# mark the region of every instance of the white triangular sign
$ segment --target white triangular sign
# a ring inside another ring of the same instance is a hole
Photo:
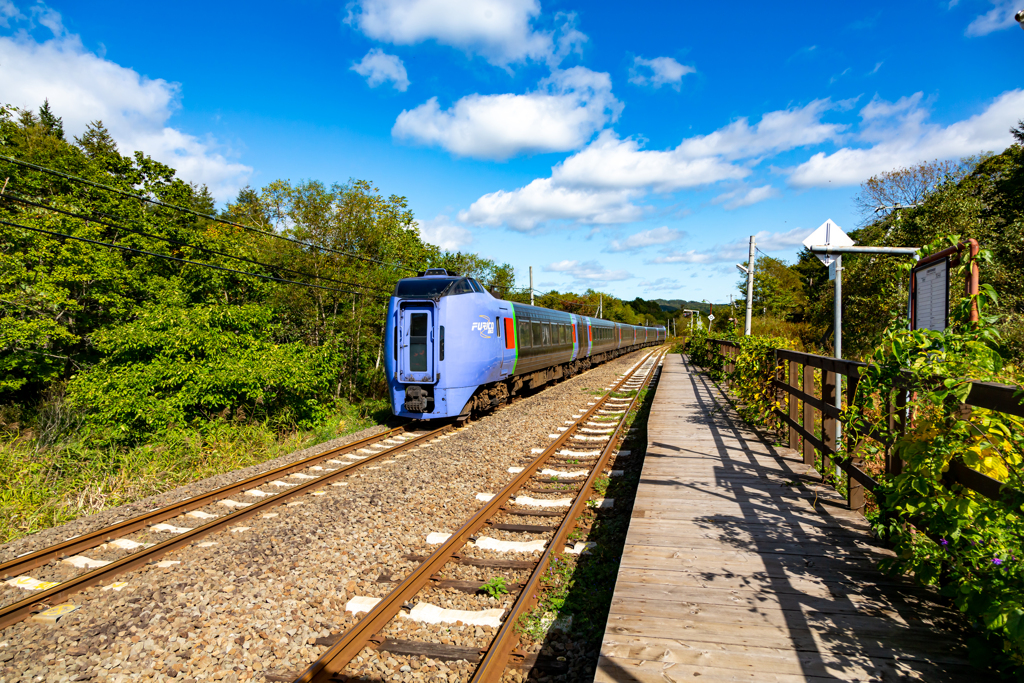
[[[843,230],[830,219],[828,219],[805,239],[802,244],[807,247],[825,245],[836,247],[841,246],[853,246],[854,242]],[[835,255],[818,254],[814,254],[828,267],[835,260]]]

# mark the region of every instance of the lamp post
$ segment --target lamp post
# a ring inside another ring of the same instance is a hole
[[[1015,18],[1024,30],[1024,10],[1020,10],[1015,14]]]

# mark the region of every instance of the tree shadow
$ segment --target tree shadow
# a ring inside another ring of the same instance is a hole
[[[717,513],[687,507],[672,522],[666,508],[658,508],[665,537],[631,531],[630,542],[659,558],[656,571],[638,567],[619,571],[623,594],[622,612],[636,613],[619,626],[610,618],[603,649],[615,658],[602,657],[597,680],[633,681],[715,679],[727,670],[766,680],[782,675],[849,680],[892,680],[963,681],[983,674],[968,665],[965,622],[960,615],[942,604],[936,594],[903,577],[883,574],[876,564],[890,554],[873,539],[867,520],[848,510],[844,500],[792,451],[771,445],[734,413],[716,387],[687,364],[696,410],[680,411],[677,424],[702,438],[667,438],[652,434],[641,485],[666,492],[656,498],[723,510]],[[672,463],[681,464],[682,475],[670,472]],[[695,496],[674,496],[675,492],[694,492]],[[649,510],[639,510],[633,516],[647,517]]]

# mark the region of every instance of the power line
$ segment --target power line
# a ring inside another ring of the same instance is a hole
[[[66,210],[29,200],[9,191],[0,194],[0,198],[35,207],[87,221],[91,221],[118,230],[167,242],[176,246],[194,248],[205,252],[267,268],[272,270],[276,269],[312,279],[318,279],[385,292],[388,290],[368,286],[362,283],[354,283],[325,276],[317,276],[283,266],[275,266],[244,257],[233,255],[222,251],[167,237],[156,235],[110,222],[96,217]]]
[[[31,231],[62,239],[69,239],[99,246],[116,249],[128,252],[146,255],[186,264],[237,274],[244,275],[275,282],[349,294],[368,295],[364,292],[328,287],[281,278],[233,269],[171,256],[111,243],[103,242],[14,223],[0,219],[0,224]],[[375,298],[387,298],[375,294]]]
[[[10,163],[92,186],[155,205],[191,214],[196,216],[272,238],[287,241],[301,246],[346,256],[364,261],[402,269],[413,272],[418,272],[418,270],[399,264],[394,264],[363,256],[301,241],[286,236],[268,232],[191,209],[163,202],[159,200],[136,194],[59,171],[6,156],[0,154],[0,158]]]

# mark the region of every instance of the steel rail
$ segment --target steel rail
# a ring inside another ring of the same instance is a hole
[[[478,683],[499,681],[507,668],[514,649],[519,642],[515,627],[520,617],[533,607],[537,600],[543,577],[554,555],[564,553],[565,541],[576,524],[576,520],[585,508],[596,480],[608,462],[626,424],[628,415],[635,407],[641,391],[649,385],[665,352],[661,352],[660,357],[654,359],[650,370],[631,401],[611,438],[556,531],[551,542],[547,546],[529,578],[525,584],[487,651],[483,656],[471,680]]]
[[[368,645],[382,643],[383,639],[377,635],[401,610],[408,599],[422,590],[436,572],[441,570],[453,557],[507,502],[520,489],[535,475],[542,465],[575,435],[576,431],[604,406],[613,393],[630,379],[648,359],[654,356],[655,351],[650,351],[646,357],[636,364],[635,369],[595,403],[590,409],[518,474],[498,493],[475,513],[434,552],[313,663],[295,679],[295,683],[325,683],[341,671]]]
[[[93,548],[114,538],[138,531],[152,525],[215,502],[248,488],[252,488],[301,470],[335,456],[344,454],[373,443],[381,441],[406,431],[406,427],[402,426],[358,440],[219,488],[214,490],[137,516],[50,546],[0,564],[0,580],[19,575],[57,559]]]
[[[452,429],[452,425],[445,426],[348,465],[344,465],[337,470],[315,479],[297,485],[292,489],[276,494],[146,549],[138,551],[112,563],[63,582],[57,586],[42,591],[19,602],[0,607],[0,630],[24,619],[48,601],[59,602],[74,594],[110,578],[143,566],[167,553],[189,544],[211,533],[222,530],[231,524],[241,521],[255,514],[324,485],[376,460],[382,456],[391,455],[431,440]]]

